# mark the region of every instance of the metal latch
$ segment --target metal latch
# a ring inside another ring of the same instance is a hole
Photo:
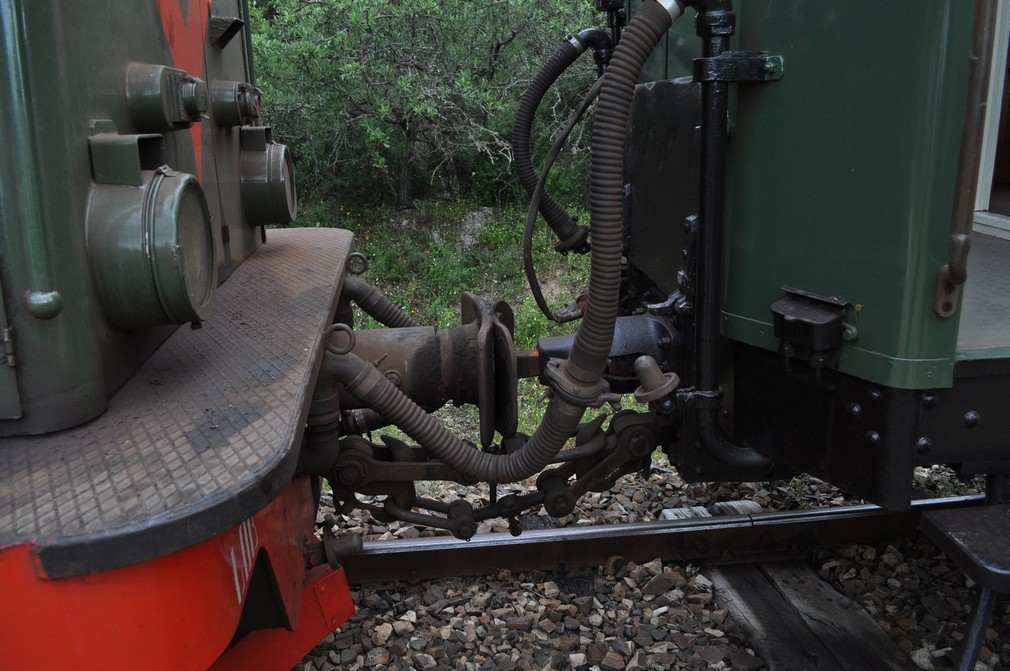
[[[2,337],[3,351],[5,355],[6,365],[12,368],[16,366],[15,350],[13,334],[13,329],[10,327],[6,327],[2,329]]]
[[[774,81],[782,78],[784,70],[784,60],[782,56],[770,55],[766,52],[736,51],[727,51],[717,56],[693,59],[693,78],[695,82],[751,82]]]

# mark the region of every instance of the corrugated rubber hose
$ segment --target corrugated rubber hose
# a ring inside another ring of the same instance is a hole
[[[351,300],[356,304],[367,314],[383,325],[392,328],[416,327],[422,325],[390,301],[383,293],[360,278],[352,276],[345,277],[342,297]]]
[[[670,10],[656,0],[646,0],[635,14],[611,60],[594,125],[591,189],[592,247],[589,303],[566,364],[569,375],[585,385],[598,384],[607,362],[618,309],[621,257],[621,209],[624,143],[634,88],[645,60],[681,10],[672,0],[666,2]],[[373,365],[352,354],[337,355],[327,352],[323,369],[345,385],[348,392],[391,421],[434,456],[470,479],[502,483],[520,481],[537,473],[547,466],[576,430],[586,407],[565,400],[558,392],[553,395],[538,429],[525,445],[514,452],[502,455],[483,452],[458,438],[396,388]]]
[[[531,198],[538,180],[533,166],[531,142],[532,127],[536,113],[545,94],[566,69],[571,66],[588,47],[598,53],[605,52],[603,58],[609,61],[609,54],[613,48],[610,36],[596,29],[586,29],[569,38],[559,46],[535,77],[520,99],[515,118],[512,135],[515,163],[520,182]],[[575,217],[570,214],[546,191],[540,198],[539,211],[558,239],[557,251],[586,251],[586,229],[577,225]]]

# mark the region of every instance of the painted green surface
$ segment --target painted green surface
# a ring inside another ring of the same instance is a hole
[[[68,132],[64,113],[80,86],[76,81],[57,84],[66,78],[53,46],[60,44],[66,31],[60,15],[61,5],[53,0],[42,0],[30,3],[2,3],[5,16],[4,65],[0,72],[4,95],[0,96],[0,117],[13,122],[0,124],[0,143],[14,152],[0,174],[0,267],[5,303],[17,350],[17,373],[22,408],[26,419],[0,422],[0,436],[7,426],[39,425],[28,429],[38,432],[48,416],[67,426],[100,412],[105,406],[105,390],[96,313],[90,308],[82,220],[88,185],[67,182],[91,176],[86,152],[73,152],[74,132]],[[35,318],[23,297],[31,290],[59,290],[63,309],[48,320]],[[57,196],[47,186],[61,184]]]
[[[958,316],[944,321],[932,313],[936,273],[946,260],[966,93],[974,3],[946,0],[875,2],[868,0],[749,0],[739,3],[736,49],[767,51],[785,56],[785,75],[779,82],[737,86],[731,149],[723,329],[728,337],[775,350],[770,307],[786,285],[851,302],[848,320],[858,328],[859,338],[843,347],[839,370],[895,388],[948,387],[952,382]]]
[[[0,67],[0,145],[8,149],[8,159],[0,170],[0,276],[7,319],[13,328],[17,349],[17,390],[24,413],[23,419],[0,421],[0,436],[28,432],[44,432],[78,424],[103,411],[109,394],[121,385],[167,336],[173,327],[158,327],[126,332],[105,319],[97,297],[87,250],[86,216],[94,182],[88,140],[93,122],[107,118],[119,134],[137,134],[125,100],[127,63],[175,65],[156,2],[16,0],[0,3],[4,32]],[[199,122],[203,161],[198,169],[190,130],[164,131],[164,160],[175,170],[200,176],[212,215],[222,277],[258,246],[261,232],[247,223],[242,211],[239,179],[240,151],[238,128],[221,126],[211,117]],[[210,45],[197,61],[205,71],[192,73],[207,80],[247,80],[246,42],[239,37],[223,48]],[[62,310],[46,320],[31,314],[24,298],[28,290],[56,290],[62,299]],[[241,17],[242,0],[214,1],[214,12]],[[14,404],[6,371],[0,374],[0,408]],[[199,6],[195,0],[179,3],[179,13]],[[225,245],[221,227],[228,226],[230,243]]]

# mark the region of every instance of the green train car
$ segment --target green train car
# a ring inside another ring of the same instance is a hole
[[[938,0],[642,0],[622,31],[620,0],[596,0],[610,15],[610,32],[588,28],[564,40],[521,99],[514,136],[520,179],[532,197],[527,236],[539,212],[558,236],[558,250],[592,255],[586,299],[554,313],[531,284],[548,319],[580,319],[570,336],[543,338],[532,351],[515,348],[512,308],[463,293],[459,328],[425,328],[363,280],[350,233],[337,229],[266,228],[291,222],[297,214],[289,153],[262,124],[243,0],[153,0],[135,3],[14,0],[0,4],[4,57],[0,67],[0,141],[12,154],[0,172],[0,570],[7,591],[0,609],[0,659],[14,668],[61,665],[71,649],[78,669],[105,669],[142,655],[152,669],[287,668],[353,611],[340,559],[361,547],[327,522],[319,539],[315,522],[323,478],[340,510],[362,507],[377,519],[427,525],[469,540],[483,520],[541,507],[554,516],[572,515],[579,498],[647,465],[660,446],[686,480],[769,480],[805,471],[890,509],[909,508],[914,466],[946,463],[965,476],[985,475],[989,503],[1008,503],[1010,463],[1010,153],[1006,78],[1010,9],[1005,2]],[[529,152],[532,118],[545,91],[581,54],[592,50],[604,75],[585,100],[595,108],[589,226],[580,226],[544,190],[548,168],[538,175]],[[448,505],[417,495],[416,480],[508,483],[535,480],[522,496]],[[518,378],[538,378],[549,402],[533,435],[518,431]],[[479,436],[457,436],[431,413],[449,402],[478,406]],[[353,304],[386,328],[355,329]],[[610,404],[616,413],[585,422],[586,410]],[[48,644],[54,630],[74,634],[58,652]],[[389,425],[403,432],[375,443],[370,434]],[[626,396],[638,401],[633,410],[616,410]]]
[[[726,411],[738,441],[775,460],[822,477],[868,499],[892,507],[908,506],[913,465],[953,463],[966,475],[988,473],[1001,483],[1008,464],[1004,402],[1010,338],[1007,256],[1010,252],[1006,176],[1006,13],[994,3],[891,3],[871,21],[861,3],[739,3],[734,51],[765,54],[766,76],[734,85],[728,105],[724,229],[718,249],[719,276],[712,282],[720,346],[725,345],[719,368],[726,377]],[[678,224],[699,211],[697,126],[701,113],[697,84],[676,80],[646,84],[636,94],[625,166],[631,188],[629,265],[664,294],[679,290],[678,273],[689,275],[697,256],[695,239]],[[693,111],[656,124],[660,105],[678,105]],[[688,443],[676,447],[679,458],[692,464],[701,453]],[[659,244],[685,251],[685,259],[654,254]],[[664,147],[673,145],[692,160],[670,162]],[[666,207],[671,221],[665,229],[649,225]],[[679,185],[673,197],[658,174]],[[696,226],[704,237],[704,213]]]

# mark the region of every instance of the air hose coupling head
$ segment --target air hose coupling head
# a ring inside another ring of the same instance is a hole
[[[589,252],[591,248],[588,238],[590,231],[590,227],[583,225],[578,225],[576,217],[572,217],[569,223],[561,233],[565,237],[557,242],[554,247],[555,251],[562,254],[566,254],[572,252],[583,254]]]
[[[617,410],[620,406],[621,396],[610,392],[609,383],[601,378],[591,382],[581,381],[570,375],[565,364],[566,360],[553,358],[548,363],[544,373],[555,395],[565,402],[574,406],[598,408],[605,404],[609,404]]]

